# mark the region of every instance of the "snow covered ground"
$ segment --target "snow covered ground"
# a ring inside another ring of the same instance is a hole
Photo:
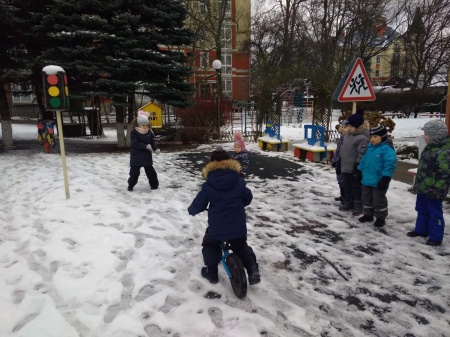
[[[408,238],[405,233],[413,228],[416,214],[414,208],[415,196],[409,192],[409,185],[394,180],[388,192],[390,214],[385,228],[378,230],[371,224],[361,224],[350,214],[339,211],[334,197],[338,195],[334,172],[329,166],[316,163],[301,163],[291,153],[260,152],[256,144],[248,144],[249,150],[291,167],[288,176],[265,180],[258,174],[263,168],[254,167],[247,183],[255,198],[247,209],[249,241],[258,258],[263,282],[250,287],[246,299],[236,299],[223,269],[219,269],[220,284],[211,285],[199,275],[202,266],[201,243],[208,215],[189,216],[186,209],[203,182],[197,167],[205,162],[213,146],[205,145],[191,151],[164,153],[154,158],[161,189],[151,191],[143,175],[132,193],[127,191],[129,155],[125,153],[72,154],[67,156],[70,199],[65,198],[60,155],[26,151],[0,152],[0,337],[7,337],[161,337],[194,337],[395,336],[448,336],[450,321],[450,242],[446,234],[443,246],[437,248],[426,246],[423,238]],[[394,135],[396,142],[415,142],[428,118],[398,120]],[[36,140],[36,126],[13,124],[15,139]],[[282,127],[283,138],[302,139],[302,129]],[[106,137],[89,141],[96,142],[115,141],[115,130],[106,130]],[[445,221],[450,225],[450,206],[445,203]],[[231,152],[232,142],[223,146]]]

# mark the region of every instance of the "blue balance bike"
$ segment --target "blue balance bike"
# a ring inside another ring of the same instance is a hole
[[[241,260],[235,253],[229,253],[230,247],[229,243],[222,241],[221,246],[223,253],[222,260],[222,264],[224,268],[230,279],[233,291],[238,298],[245,298],[247,291],[247,281],[245,269]]]

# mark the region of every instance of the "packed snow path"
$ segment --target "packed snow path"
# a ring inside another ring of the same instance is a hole
[[[262,277],[262,283],[250,287],[245,300],[236,299],[223,268],[219,269],[220,284],[211,285],[199,275],[202,265],[201,242],[207,221],[207,213],[191,218],[186,209],[203,183],[199,168],[205,165],[210,152],[209,148],[203,152],[164,153],[154,158],[161,188],[151,192],[143,172],[133,192],[126,191],[129,157],[126,153],[102,154],[71,154],[67,158],[71,198],[66,201],[59,155],[19,151],[3,154],[0,163],[2,175],[0,187],[0,336],[134,337],[237,336],[241,337],[342,336],[446,336],[450,327],[449,240],[446,234],[443,247],[435,248],[424,245],[425,239],[409,238],[404,234],[413,228],[415,196],[408,191],[409,185],[393,181],[388,194],[390,212],[385,229],[377,230],[370,224],[360,224],[352,214],[340,212],[334,199],[338,192],[333,169],[322,164],[302,163],[292,158],[292,154],[267,154],[280,168],[275,172],[269,172],[255,160],[247,183],[255,198],[247,209],[249,234],[248,240],[257,255]],[[445,206],[445,219],[450,225],[450,210],[447,202]]]

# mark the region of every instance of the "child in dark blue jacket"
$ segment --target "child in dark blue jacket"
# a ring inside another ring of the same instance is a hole
[[[238,255],[247,271],[249,284],[253,285],[260,282],[260,276],[255,254],[252,249],[247,243],[247,233],[245,207],[251,203],[253,196],[244,179],[240,177],[241,165],[237,161],[230,158],[229,154],[218,146],[211,156],[210,161],[202,170],[203,176],[206,180],[201,189],[188,208],[189,215],[196,215],[208,209],[208,226],[202,244],[202,252],[205,265],[201,270],[201,275],[213,284],[218,282],[218,265],[222,259],[221,241],[227,241],[230,245],[233,252]]]
[[[387,138],[388,133],[386,128],[380,125],[370,129],[370,143],[358,166],[358,171],[357,175],[362,178],[362,202],[364,215],[358,219],[361,222],[368,222],[373,221],[373,216],[377,217],[373,225],[377,227],[383,227],[385,224],[385,219],[388,214],[388,202],[386,195],[392,175],[396,167],[397,158],[391,140]]]
[[[156,145],[154,139],[154,134],[149,128],[149,122],[148,115],[144,112],[140,110],[137,117],[132,122],[133,129],[130,134],[131,149],[130,152],[130,170],[128,182],[128,191],[132,191],[138,180],[141,167],[144,167],[145,172],[148,179],[151,189],[157,189],[159,185],[156,171],[153,167],[152,154],[152,149],[158,156],[161,152]]]

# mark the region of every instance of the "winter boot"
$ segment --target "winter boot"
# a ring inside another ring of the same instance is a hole
[[[339,206],[339,210],[344,211],[352,210],[353,208],[353,204],[346,202],[343,203],[343,204]]]
[[[379,228],[384,226],[385,224],[385,219],[383,219],[377,218],[374,223],[375,228],[376,227],[380,227]]]
[[[426,245],[435,246],[439,246],[443,243],[442,242],[431,240],[427,240],[426,243]]]
[[[201,276],[207,279],[210,283],[214,284],[218,283],[218,267],[216,266],[210,266],[212,265],[205,267],[204,266],[201,270]]]
[[[253,265],[247,270],[249,283],[250,285],[254,285],[260,282],[260,275],[259,271],[258,264],[254,264],[256,265]]]
[[[344,189],[340,187],[340,196],[335,198],[335,201],[342,201],[340,202],[344,201],[344,193],[345,195]]]
[[[407,232],[407,236],[412,237],[418,237],[416,236],[425,237],[429,236],[427,235],[420,234],[414,231],[409,231],[411,232]]]
[[[360,201],[354,201],[354,205],[352,214],[355,215],[359,215],[363,213],[362,204],[362,202]]]
[[[374,216],[364,215],[358,219],[360,223],[361,222],[362,223],[367,222],[371,222],[373,221],[373,217]]]
[[[133,187],[129,186],[128,186],[127,190],[129,191],[133,191]]]

